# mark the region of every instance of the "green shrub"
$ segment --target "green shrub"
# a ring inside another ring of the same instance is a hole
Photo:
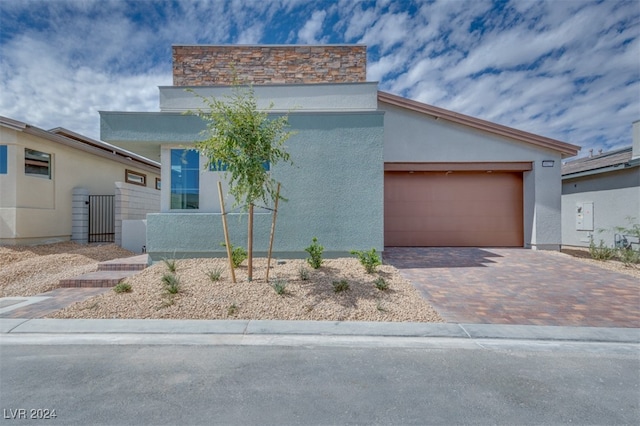
[[[635,250],[631,248],[621,248],[616,251],[616,257],[627,267],[640,263],[640,250]]]
[[[163,261],[167,267],[170,272],[175,273],[176,271],[176,260],[174,259],[163,259]]]
[[[218,267],[206,273],[209,278],[212,282],[216,282],[220,280],[222,273],[223,269],[219,267]]]
[[[384,291],[388,289],[389,287],[389,285],[383,277],[378,277],[374,282],[375,287],[379,290]]]
[[[232,264],[234,269],[238,267],[243,261],[247,259],[248,255],[247,251],[241,246],[235,247],[232,245],[230,246],[231,250]],[[220,246],[226,247],[226,243],[221,243]]]
[[[379,256],[376,252],[375,248],[370,249],[372,250],[366,251],[362,251],[352,250],[350,253],[357,256],[360,262],[365,268],[366,272],[370,274],[375,273],[376,267],[382,264],[381,260]]]
[[[238,308],[235,303],[228,307],[227,314],[229,316],[233,316],[237,313],[238,309]]]
[[[312,244],[304,249],[309,253],[310,257],[306,259],[312,268],[317,269],[320,267],[323,262],[322,255],[324,248],[323,246],[318,244],[318,241],[316,237],[312,237]]]
[[[332,282],[333,288],[336,293],[345,291],[349,290],[350,287],[348,282],[344,279],[343,279],[339,281],[334,281]]]
[[[276,293],[276,294],[280,295],[284,295],[286,292],[287,281],[285,279],[277,278],[271,283],[272,287]]]
[[[116,293],[127,293],[132,291],[132,289],[131,285],[125,282],[120,282],[122,283],[118,283],[113,289]]]
[[[605,261],[609,260],[614,257],[615,253],[615,249],[612,248],[605,245],[605,242],[601,239],[597,247],[592,237],[589,248],[589,252],[592,258],[596,260]]]
[[[163,275],[162,280],[168,293],[171,294],[177,294],[179,291],[180,281],[179,279],[176,275],[168,273]]]
[[[305,266],[301,265],[298,271],[299,277],[300,279],[304,281],[309,280],[310,276],[309,275],[309,271]]]

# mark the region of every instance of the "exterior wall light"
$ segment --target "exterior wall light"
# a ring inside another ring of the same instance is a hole
[[[554,167],[555,161],[553,160],[543,160],[542,163],[542,167]]]

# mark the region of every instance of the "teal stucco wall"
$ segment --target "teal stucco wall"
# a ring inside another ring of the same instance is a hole
[[[351,249],[370,249],[383,250],[383,112],[372,111],[352,113],[336,112],[314,113],[293,113],[288,117],[294,134],[286,143],[294,165],[280,163],[272,167],[273,178],[282,183],[282,195],[289,200],[279,204],[274,252],[277,257],[306,257],[305,249],[314,237],[324,246],[326,257],[346,255]],[[227,254],[219,244],[224,241],[221,214],[194,211],[172,211],[147,215],[147,250],[154,262],[164,258],[215,257]],[[135,119],[136,125],[144,134],[142,143],[151,139],[167,144],[184,141],[185,137],[176,133],[176,129],[183,127],[186,132],[193,132],[193,127],[173,126],[170,137],[153,131],[154,121],[162,119],[161,113],[150,115],[142,114]],[[255,213],[254,252],[258,256],[267,252],[271,220],[271,213]],[[235,212],[227,215],[232,244],[247,247],[247,214]],[[201,188],[199,197],[218,197],[216,187]],[[137,137],[134,131],[126,137],[131,141]],[[194,117],[183,116],[185,123]],[[173,114],[171,120],[179,121]]]

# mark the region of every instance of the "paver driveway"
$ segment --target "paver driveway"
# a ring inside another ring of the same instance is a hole
[[[384,255],[385,263],[395,266],[425,297],[446,321],[454,323],[475,323],[610,327],[640,327],[640,282],[632,276],[614,272],[576,260],[570,256],[524,249],[446,248],[422,248],[386,247]]]

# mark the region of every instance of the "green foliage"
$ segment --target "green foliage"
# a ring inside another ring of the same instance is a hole
[[[318,241],[316,237],[312,237],[312,244],[304,249],[309,253],[310,257],[306,259],[312,268],[317,269],[320,267],[323,262],[322,255],[324,248],[323,246],[318,244]]]
[[[174,259],[163,259],[164,264],[166,265],[168,269],[171,273],[175,273],[176,271],[176,260]]]
[[[280,295],[284,295],[286,292],[287,281],[284,279],[280,278],[276,278],[272,283],[272,287],[276,293],[276,294]]]
[[[177,294],[179,291],[180,282],[179,278],[175,275],[170,273],[165,273],[162,278],[162,282],[166,285],[165,286],[166,291],[170,294]]]
[[[232,260],[232,264],[234,269],[238,267],[243,261],[247,259],[248,255],[247,251],[242,247],[240,246],[235,247],[231,245]],[[221,247],[222,246],[226,247],[226,243],[221,243]]]
[[[640,263],[640,250],[635,250],[631,248],[619,248],[616,252],[616,256],[625,266],[629,267]]]
[[[640,223],[636,223],[637,218],[631,216],[627,216],[626,218],[628,225],[625,227],[620,226],[613,229],[618,233],[632,236],[636,238],[640,239]]]
[[[344,279],[343,279],[339,281],[334,281],[332,282],[333,288],[336,293],[345,291],[349,290],[350,287],[348,282]]]
[[[597,247],[592,237],[589,246],[589,252],[592,258],[596,260],[604,261],[612,259],[615,255],[615,249],[612,248],[605,245],[605,242],[601,239]]]
[[[382,264],[381,260],[379,256],[376,252],[375,248],[370,249],[372,250],[366,251],[360,251],[352,250],[350,253],[357,256],[360,262],[365,268],[366,272],[370,274],[375,273],[376,267]]]
[[[389,285],[383,277],[378,277],[374,282],[375,287],[379,290],[384,291],[388,289],[389,287]]]
[[[241,87],[236,80],[230,94],[220,99],[203,97],[188,89],[202,100],[207,109],[189,113],[199,116],[208,126],[204,133],[205,139],[196,143],[195,149],[209,160],[205,167],[220,170],[224,164],[224,172],[230,183],[229,193],[235,198],[234,207],[243,206],[246,208],[260,199],[266,206],[277,197],[285,201],[284,197],[277,195],[277,183],[265,168],[266,163],[271,167],[281,161],[292,163],[283,143],[294,133],[286,130],[289,125],[287,115],[269,119],[268,112],[273,106],[273,103],[264,111],[258,111],[256,98],[252,87]]]
[[[216,282],[219,281],[222,275],[223,269],[219,267],[217,267],[212,270],[206,272],[206,274],[212,282]]]
[[[300,279],[304,281],[309,280],[310,276],[309,275],[309,271],[305,266],[301,265],[298,271],[299,277]]]
[[[131,285],[125,282],[120,282],[122,283],[118,283],[113,289],[116,293],[127,293],[132,291],[132,289]]]
[[[229,316],[233,316],[237,313],[238,309],[237,305],[234,303],[228,307],[227,314]]]

